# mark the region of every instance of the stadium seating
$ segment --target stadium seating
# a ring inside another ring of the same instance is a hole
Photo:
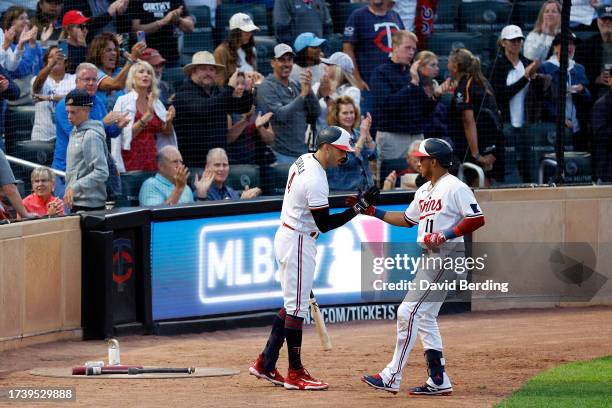
[[[564,152],[565,172],[564,174],[566,183],[592,183],[592,173],[591,154],[587,152],[569,152]],[[543,169],[543,180],[539,180],[545,184],[553,182],[556,170],[556,165],[546,166]],[[543,159],[550,163],[556,163],[556,157],[555,153],[547,153]]]
[[[501,31],[506,25],[510,24],[510,18],[513,8],[512,4],[506,2],[476,1],[477,2],[461,3],[460,10],[461,21],[460,28],[462,31],[481,32],[494,32]]]
[[[519,26],[523,29],[525,37],[534,27],[542,4],[542,2],[530,1],[532,2],[520,2],[515,5],[515,7],[512,18],[513,23]]]
[[[193,54],[199,51],[205,50],[213,52],[215,47],[212,33],[211,18],[210,10],[208,6],[198,6],[189,8],[189,11],[195,19],[195,26],[193,32],[188,34],[185,34],[183,44],[183,54]]]
[[[9,106],[5,116],[5,129],[6,151],[9,154],[14,154],[16,148],[17,142],[31,139],[32,130],[34,122],[35,112],[35,107],[32,105],[25,105],[23,106]]]
[[[254,37],[256,46],[257,56],[257,71],[266,76],[272,72],[270,61],[274,54],[274,47],[277,43],[274,37],[270,36],[258,36],[260,35]]]
[[[438,2],[434,24],[434,28],[436,32],[443,31],[456,31],[459,26],[459,7],[461,3],[461,0],[447,0]]]
[[[526,125],[518,135],[516,145],[517,149],[518,159],[522,161],[524,181],[534,183],[538,182],[538,173],[541,160],[549,153],[554,153],[556,140],[556,123],[540,122]],[[571,133],[571,129],[567,129],[564,138],[565,143],[564,150],[569,151],[573,150]]]
[[[326,39],[327,41],[322,46],[327,56],[331,56],[333,53],[337,52],[342,51],[343,43],[342,41],[343,37],[341,34],[336,33]]]
[[[487,44],[488,39],[480,33],[476,32],[436,32],[429,37],[427,43],[427,49],[442,57],[448,56],[452,50],[459,48],[467,48],[475,54],[480,55],[486,52],[488,43]]]
[[[154,176],[155,172],[135,171],[130,171],[121,174],[122,194],[121,198],[117,199],[115,203],[115,207],[122,207],[139,206],[138,196],[139,197],[140,188],[143,182],[150,177]]]
[[[263,195],[283,195],[286,186],[289,169],[292,164],[275,164],[277,163],[267,166],[262,169],[263,181]]]
[[[243,165],[234,164],[231,165],[227,183],[230,187],[238,191],[244,190],[247,186],[250,188],[257,187],[261,187],[260,168],[258,165],[242,164]]]
[[[167,82],[173,86],[175,90],[178,90],[186,78],[182,67],[176,67],[172,68],[165,68],[162,75],[162,79]]]

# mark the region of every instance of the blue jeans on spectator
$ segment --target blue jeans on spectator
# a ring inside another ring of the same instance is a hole
[[[276,158],[276,164],[291,164],[296,161],[299,157],[290,156],[281,154],[275,151],[273,151]]]
[[[60,176],[56,176],[55,182],[55,186],[53,194],[57,197],[63,199],[63,198],[65,191],[65,178]]]

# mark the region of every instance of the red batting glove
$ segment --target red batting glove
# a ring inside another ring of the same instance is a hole
[[[357,202],[357,197],[355,196],[347,196],[345,199],[345,204],[349,207],[353,207]]]
[[[445,242],[446,242],[446,238],[442,232],[437,232],[435,233],[429,233],[424,236],[424,240],[423,240],[426,246],[431,249],[435,248],[441,245]]]

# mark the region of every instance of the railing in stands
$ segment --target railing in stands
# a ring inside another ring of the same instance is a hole
[[[7,160],[12,163],[28,168],[34,169],[40,167],[41,165],[37,163],[35,163],[15,157],[14,156],[6,155]],[[50,169],[51,171],[58,176],[65,177],[66,173],[63,171],[51,168]]]

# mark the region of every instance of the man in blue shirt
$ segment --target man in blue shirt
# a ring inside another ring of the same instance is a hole
[[[175,146],[164,146],[157,154],[157,160],[158,172],[155,176],[148,179],[142,184],[139,195],[139,201],[141,206],[148,206],[168,204],[185,204],[194,202],[193,192],[187,184],[188,176],[188,169],[184,166],[180,152]]]
[[[123,128],[129,123],[129,118],[126,113],[118,112],[112,112],[108,113],[104,101],[96,94],[97,90],[97,74],[98,70],[95,65],[88,63],[80,63],[75,72],[76,76],[75,84],[77,89],[85,89],[87,93],[94,97],[94,103],[90,113],[90,119],[102,121],[104,125],[105,131],[107,138],[113,138],[118,136]],[[72,130],[72,126],[69,122],[64,98],[57,104],[55,112],[56,126],[56,138],[54,156],[52,167],[59,170],[66,171],[66,154],[70,133]],[[55,196],[63,196],[65,187],[65,181],[63,177],[57,177],[55,189]]]
[[[229,175],[229,166],[227,154],[223,148],[215,148],[208,151],[205,170],[200,179],[196,173],[194,184],[196,188],[196,197],[198,201],[209,200],[207,201],[230,199],[245,199],[254,198],[262,194],[261,188],[250,188],[246,185],[244,190],[240,193],[225,184]]]

